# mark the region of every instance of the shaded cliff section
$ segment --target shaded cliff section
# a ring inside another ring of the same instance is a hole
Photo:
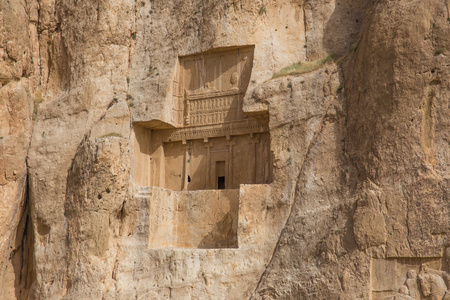
[[[449,169],[450,157],[449,89],[450,85],[450,22],[448,1],[370,1],[358,39],[341,65],[342,117],[325,124],[325,128],[340,124],[333,133],[342,152],[333,160],[329,160],[328,172],[348,178],[348,182],[330,183],[323,190],[339,189],[345,191],[336,199],[336,193],[322,197],[315,197],[314,201],[322,203],[322,210],[308,211],[309,176],[317,173],[309,168],[321,158],[319,148],[313,148],[305,162],[305,167],[297,186],[297,193],[291,214],[281,236],[272,258],[253,296],[254,299],[369,299],[371,291],[371,258],[385,259],[441,257],[443,248],[449,243],[450,185]],[[328,143],[325,129],[318,139]]]
[[[30,189],[31,177],[29,172],[28,157],[34,123],[47,92],[51,94],[57,93],[67,84],[67,60],[65,49],[61,43],[60,28],[58,22],[53,1],[1,0],[0,5],[0,217],[1,221],[0,230],[0,299],[25,299],[36,277],[34,270],[34,241],[35,231],[46,231],[45,227],[36,225],[41,220],[31,217],[32,194]]]
[[[33,100],[34,72],[38,66],[33,60],[37,53],[32,51],[35,44],[32,40],[37,34],[36,29],[29,21],[28,8],[25,1],[0,1],[0,221],[0,298],[7,299],[26,297],[25,290],[30,287],[32,281],[32,236],[31,223],[29,218],[28,195],[27,164],[26,159],[30,142],[32,129]]]

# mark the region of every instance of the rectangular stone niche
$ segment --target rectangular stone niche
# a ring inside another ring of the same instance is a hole
[[[134,126],[135,141],[134,146],[133,180],[135,184],[142,186],[156,186],[178,191],[186,191],[216,189],[238,189],[240,184],[267,184],[272,182],[272,155],[270,151],[270,134],[266,131],[267,127],[259,123],[252,126],[245,126],[245,130],[252,129],[250,133],[239,132],[239,127],[212,129],[208,130],[204,128],[202,132],[173,130],[151,130],[138,125]],[[190,135],[187,139],[179,136],[179,134]]]
[[[238,243],[237,232],[239,204],[239,190],[218,190],[178,192],[156,187],[152,187],[150,192],[151,196],[151,201],[149,218],[150,226],[150,248],[198,248],[202,249],[225,248],[238,248]]]

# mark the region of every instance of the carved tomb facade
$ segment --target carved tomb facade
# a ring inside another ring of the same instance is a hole
[[[133,173],[133,181],[140,189],[140,195],[149,198],[149,243],[152,248],[176,247],[181,248],[238,248],[238,226],[241,184],[269,184],[272,180],[272,156],[270,150],[270,139],[267,114],[263,113],[256,118],[243,114],[243,100],[250,78],[252,68],[254,46],[219,49],[189,56],[180,57],[178,67],[174,78],[171,96],[167,103],[172,103],[170,110],[171,125],[162,120],[134,123],[135,147]]]

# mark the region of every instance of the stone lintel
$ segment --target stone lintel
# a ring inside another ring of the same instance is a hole
[[[222,124],[188,127],[177,129],[159,130],[156,134],[160,134],[163,142],[171,142],[187,140],[201,139],[217,137],[241,135],[256,133],[261,133],[269,131],[268,125],[259,123],[257,120],[249,119]]]

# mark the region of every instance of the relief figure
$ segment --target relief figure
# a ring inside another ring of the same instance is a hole
[[[414,299],[416,300],[420,300],[421,299],[419,290],[417,282],[417,272],[413,269],[412,269],[407,272],[407,278],[405,282],[405,284],[409,291],[409,295]]]
[[[397,296],[396,294],[393,298],[393,300],[413,300],[416,299],[410,296],[410,292],[406,286],[401,286],[398,291]]]
[[[450,300],[450,295],[447,290],[447,287],[442,277],[434,273],[422,270],[418,277],[422,293],[425,297],[429,297],[430,300]]]

